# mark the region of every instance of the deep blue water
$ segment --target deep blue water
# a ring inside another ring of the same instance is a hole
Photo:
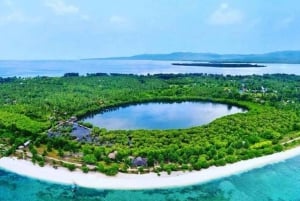
[[[144,74],[169,73],[206,73],[217,74],[246,75],[259,74],[257,75],[266,74],[278,73],[295,74],[300,75],[300,64],[263,64],[268,67],[262,68],[218,68],[210,67],[208,68],[204,67],[182,66],[175,66],[171,65],[172,61],[146,61],[124,60],[77,60],[55,61],[0,61],[0,77],[8,77],[19,76],[24,77],[45,76],[61,76],[65,73],[70,72],[77,72],[81,74],[101,72],[106,73]]]
[[[180,103],[150,103],[134,105],[123,107],[110,111],[99,113],[83,120],[99,127],[103,127],[110,130],[123,129],[172,129],[185,128],[207,124],[219,117],[245,111],[241,108],[224,104],[205,102],[182,102]]]
[[[0,170],[0,201],[65,201],[69,200],[88,201],[163,201],[300,201],[300,156],[282,162],[244,173],[202,184],[178,188],[161,189],[153,190],[99,190],[80,188],[74,194],[71,190],[71,186],[59,185],[31,179]]]

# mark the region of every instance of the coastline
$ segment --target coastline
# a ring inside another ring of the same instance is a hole
[[[185,172],[177,171],[179,172],[172,172],[170,176],[163,172],[160,177],[155,173],[149,173],[140,175],[119,173],[115,176],[112,177],[103,175],[102,173],[90,172],[86,174],[79,170],[73,172],[61,167],[55,170],[52,166],[46,165],[44,168],[34,164],[30,161],[22,160],[10,157],[6,157],[0,158],[0,168],[10,172],[36,179],[62,184],[70,185],[75,184],[82,187],[101,189],[115,189],[119,190],[124,189],[130,190],[162,188],[179,187],[203,183],[252,170],[283,161],[290,158],[300,155],[300,147],[296,147],[285,151],[247,160],[237,162],[233,164],[228,164],[224,166],[216,167],[211,167],[199,171]]]

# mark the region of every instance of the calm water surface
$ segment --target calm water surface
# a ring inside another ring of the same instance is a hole
[[[0,201],[67,201],[71,200],[80,201],[300,201],[300,156],[291,159],[277,164],[271,165],[245,173],[202,184],[179,188],[175,188],[151,190],[124,190],[120,191],[112,190],[97,190],[81,188],[75,193],[71,193],[71,186],[67,186],[44,182],[23,177],[0,170]]]
[[[110,130],[121,129],[171,129],[186,128],[206,124],[218,118],[223,116],[245,111],[244,109],[224,104],[205,102],[182,102],[180,103],[150,103],[134,105],[119,108],[111,111],[103,112],[85,119],[83,120],[97,126],[106,128]]]
[[[266,74],[278,73],[295,74],[300,75],[300,64],[263,64],[268,67],[262,68],[225,68],[182,66],[174,66],[170,64],[175,61],[169,61],[121,60],[77,60],[55,61],[0,61],[0,77],[8,77],[19,76],[23,77],[46,76],[61,76],[65,73],[70,72],[77,72],[84,76],[87,73],[95,73],[97,72],[110,73],[139,74],[176,73],[199,73],[241,75],[250,75],[255,74],[259,75]]]

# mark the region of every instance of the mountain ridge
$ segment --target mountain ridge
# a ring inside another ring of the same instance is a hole
[[[189,61],[212,62],[221,62],[228,63],[232,62],[241,63],[300,63],[300,51],[296,50],[287,50],[285,51],[277,51],[260,54],[227,54],[207,53],[185,52],[175,52],[164,54],[141,54],[125,57],[119,57],[97,58],[89,58],[86,60],[146,60],[169,61]]]

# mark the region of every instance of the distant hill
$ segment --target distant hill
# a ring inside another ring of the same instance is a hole
[[[178,52],[167,54],[146,54],[136,55],[128,57],[122,57],[100,58],[92,58],[92,60],[102,59],[123,60],[154,60],[185,61],[192,61],[215,62],[235,62],[239,63],[239,62],[243,63],[247,62],[252,63],[300,63],[300,51],[279,51],[277,52],[273,52],[262,54],[226,54],[204,53],[182,52]]]

